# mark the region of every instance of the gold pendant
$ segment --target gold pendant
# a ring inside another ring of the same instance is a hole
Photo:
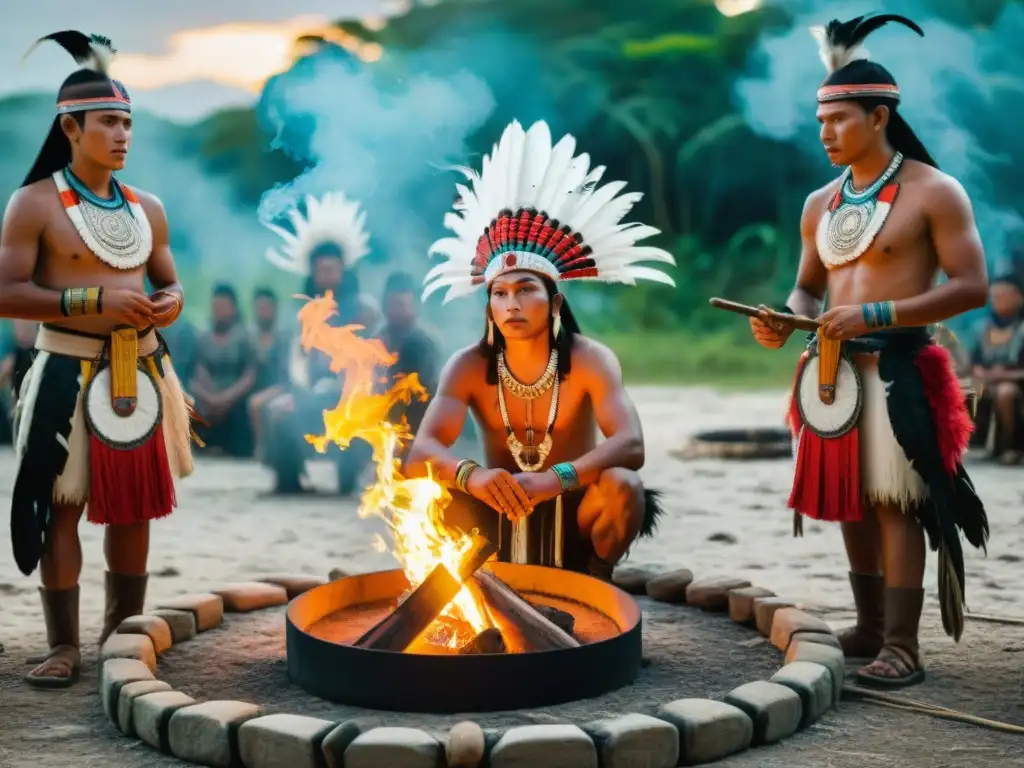
[[[550,434],[546,434],[543,440],[539,446],[524,446],[513,433],[508,435],[507,444],[511,454],[521,470],[532,472],[539,470],[543,465],[550,453],[553,444]]]

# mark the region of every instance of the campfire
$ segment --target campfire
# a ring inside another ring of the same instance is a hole
[[[331,294],[309,300],[299,313],[303,348],[319,350],[331,359],[331,371],[346,374],[343,391],[337,407],[324,413],[324,435],[306,437],[321,454],[333,443],[343,450],[355,439],[362,439],[372,446],[377,480],[364,491],[359,508],[360,517],[376,516],[385,523],[389,541],[379,535],[373,542],[378,551],[390,551],[400,564],[409,585],[395,609],[350,643],[360,649],[436,655],[509,654],[576,648],[581,645],[574,635],[575,616],[570,612],[527,598],[498,576],[488,564],[496,552],[496,546],[474,532],[455,531],[444,524],[443,512],[451,498],[446,489],[431,477],[408,479],[401,475],[396,453],[413,437],[404,418],[397,425],[388,418],[397,404],[427,399],[427,393],[415,374],[385,382],[379,372],[398,359],[378,340],[359,337],[360,326],[332,327],[328,322],[338,308]]]

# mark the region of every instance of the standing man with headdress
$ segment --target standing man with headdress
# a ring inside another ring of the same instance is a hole
[[[281,251],[267,249],[267,260],[281,269],[305,278],[304,294],[311,298],[331,292],[338,306],[337,315],[330,320],[331,325],[360,325],[372,332],[378,324],[378,311],[370,300],[360,293],[355,264],[369,253],[369,234],[365,227],[365,211],[339,191],[318,198],[305,197],[305,216],[296,208],[289,212],[293,232],[273,224],[268,227],[285,241]],[[275,473],[274,492],[284,494],[303,493],[301,478],[308,449],[304,436],[319,432],[323,426],[323,410],[335,407],[340,399],[344,374],[332,373],[330,359],[318,351],[304,349],[297,335],[285,357],[287,366],[285,392],[276,396],[263,406],[264,430],[263,460]],[[371,446],[360,440],[354,442],[336,457],[339,492],[347,496],[355,491],[359,475],[372,457]]]
[[[481,173],[463,170],[473,188],[458,185],[459,199],[444,223],[457,236],[439,240],[430,250],[448,258],[426,275],[424,298],[446,287],[446,302],[484,288],[487,294],[486,329],[482,342],[454,354],[441,373],[439,385],[409,452],[407,474],[424,475],[430,466],[433,476],[451,488],[453,500],[445,512],[445,522],[467,531],[477,526],[499,545],[502,560],[562,567],[606,578],[638,536],[651,534],[658,516],[657,492],[645,490],[638,473],[646,459],[640,417],[624,388],[620,363],[607,347],[582,335],[558,284],[584,279],[631,284],[641,278],[674,286],[671,277],[641,262],[675,263],[666,251],[636,243],[659,232],[648,226],[620,222],[642,195],[636,192],[620,195],[624,181],[597,186],[606,168],[592,168],[588,154],[575,155],[575,138],[567,134],[554,147],[548,125],[538,121],[527,131],[513,121],[484,162]],[[486,468],[450,451],[472,412],[484,447]]]
[[[834,22],[814,30],[828,74],[817,93],[821,140],[833,165],[846,167],[840,177],[808,196],[801,220],[802,252],[795,286],[787,301],[787,311],[816,318],[827,290],[829,306],[801,362],[789,420],[799,441],[795,478],[789,505],[800,515],[841,523],[858,617],[856,626],[839,634],[846,656],[875,659],[857,673],[862,682],[893,687],[914,684],[924,678],[918,642],[927,536],[939,555],[939,591],[944,629],[958,641],[962,633],[965,580],[961,531],[973,546],[984,548],[988,534],[987,516],[961,463],[972,426],[948,351],[934,342],[926,327],[985,304],[987,289],[986,262],[969,199],[959,183],[941,171],[897,110],[901,93],[892,75],[860,48],[865,37],[888,22],[898,22],[923,35],[917,24],[901,16],[881,15]],[[751,323],[755,338],[765,347],[778,348],[792,332],[765,312]],[[949,279],[936,286],[939,271]]]
[[[132,137],[131,101],[123,84],[107,75],[106,64],[114,49],[107,39],[66,30],[41,38],[59,43],[84,67],[67,78],[58,92],[55,120],[32,169],[7,206],[0,243],[0,315],[42,323],[35,342],[37,354],[20,387],[15,426],[19,466],[12,496],[11,526],[15,559],[26,576],[40,564],[49,653],[26,679],[39,687],[65,687],[75,682],[79,667],[79,578],[82,557],[77,528],[84,507],[90,522],[105,525],[106,607],[100,643],[127,617],[142,612],[146,588],[150,520],[170,515],[175,503],[174,479],[191,473],[190,408],[156,328],[171,325],[182,309],[183,297],[169,245],[168,222],[158,199],[123,183],[112,174],[123,168]],[[147,276],[157,291],[149,297],[144,289]]]

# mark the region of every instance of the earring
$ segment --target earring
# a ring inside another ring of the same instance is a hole
[[[494,346],[494,323],[492,318],[488,318],[487,325],[487,342],[488,346]]]
[[[557,339],[560,334],[561,328],[561,322],[560,313],[556,313],[554,316],[553,329],[553,336]]]

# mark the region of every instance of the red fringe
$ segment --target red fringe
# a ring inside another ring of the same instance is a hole
[[[90,434],[90,486],[87,507],[87,519],[92,523],[108,525],[131,524],[164,517],[170,514],[176,505],[175,491],[161,425],[146,443],[134,449],[127,451],[112,449]]]
[[[824,439],[809,430],[804,430],[797,403],[797,383],[809,356],[805,351],[798,365],[786,421],[794,437],[800,436],[793,483],[788,507],[810,518],[834,522],[859,522],[863,516],[863,501],[861,493],[859,455],[859,431],[856,427],[840,438]]]
[[[974,425],[966,406],[964,393],[956,376],[952,358],[947,349],[938,344],[929,344],[916,356],[915,362],[922,375],[925,396],[930,408],[944,468],[948,474],[955,474],[969,443]]]

